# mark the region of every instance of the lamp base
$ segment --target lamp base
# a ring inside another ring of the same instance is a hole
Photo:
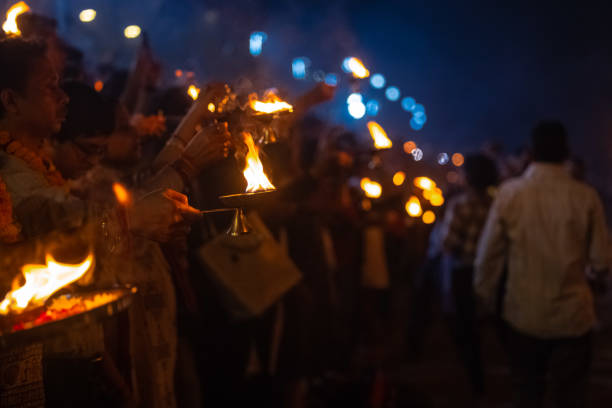
[[[231,224],[229,228],[226,233],[231,236],[238,236],[245,235],[250,233],[252,229],[249,225],[243,209],[241,208],[236,208],[234,214]]]

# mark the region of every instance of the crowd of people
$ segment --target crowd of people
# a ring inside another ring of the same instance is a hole
[[[432,283],[441,272],[450,276],[451,329],[472,386],[474,406],[482,402],[487,390],[480,348],[481,310],[499,317],[500,339],[510,353],[516,407],[541,407],[547,388],[556,407],[584,407],[595,317],[592,291],[603,290],[608,262],[607,226],[601,201],[574,167],[565,167],[571,157],[565,130],[559,122],[543,122],[534,128],[529,150],[508,159],[493,145],[465,157],[461,178],[436,180],[445,187],[447,207],[438,210],[438,222],[431,226],[405,214],[405,196],[400,189],[377,200],[366,200],[357,180],[374,173],[390,177],[379,154],[361,146],[357,134],[314,117],[310,109],[334,98],[335,87],[321,83],[293,101],[293,114],[281,119],[279,138],[261,146],[265,170],[278,191],[274,199],[247,213],[248,222],[269,245],[265,258],[248,238],[230,252],[235,271],[214,266],[228,249],[223,237],[233,213],[201,214],[199,210],[223,208],[218,196],[245,191],[243,146],[234,136],[228,118],[214,111],[232,91],[232,86],[210,82],[193,102],[183,86],[166,86],[159,81],[161,66],[145,42],[129,74],[106,66],[94,75],[84,69],[82,52],[69,46],[56,34],[54,20],[29,12],[17,18],[22,35],[0,39],[0,238],[2,294],[7,292],[22,263],[35,261],[51,247],[60,247],[66,260],[78,259],[90,249],[96,254],[94,275],[76,283],[76,290],[130,284],[139,289],[128,312],[102,323],[90,324],[57,338],[0,351],[0,371],[17,361],[25,375],[0,382],[0,406],[116,406],[170,407],[270,406],[295,407],[341,405],[383,407],[388,402],[383,380],[385,364],[420,354],[431,301]],[[335,403],[326,393],[323,384],[362,383]],[[131,193],[130,203],[119,202],[112,187],[119,183]],[[404,168],[409,180],[427,169],[411,160]],[[93,78],[105,74],[104,88],[95,88]]]

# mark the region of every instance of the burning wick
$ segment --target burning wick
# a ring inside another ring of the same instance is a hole
[[[246,164],[243,174],[248,183],[246,190],[247,193],[270,190],[275,189],[275,186],[270,182],[263,169],[263,165],[259,157],[259,150],[255,145],[252,136],[247,132],[243,132],[243,138],[248,150],[245,160]]]
[[[348,67],[352,73],[355,78],[366,78],[370,75],[369,71],[359,59],[352,57],[351,57],[348,62]]]
[[[194,85],[190,85],[187,91],[188,95],[194,100],[195,100],[198,98],[200,91],[201,90]]]
[[[360,184],[361,188],[365,193],[367,197],[372,198],[379,198],[382,193],[382,189],[381,185],[377,182],[369,179],[370,178],[362,178]]]
[[[405,205],[406,212],[412,217],[414,218],[419,217],[422,215],[422,208],[420,202],[420,201],[417,196],[412,196],[409,200]]]
[[[367,125],[372,138],[374,141],[374,145],[376,149],[387,149],[392,147],[392,141],[388,138],[386,133],[382,127],[377,123],[373,121],[369,121]]]
[[[249,104],[250,108],[259,114],[267,114],[286,111],[291,113],[293,110],[293,106],[279,98],[277,95],[272,92],[268,92],[264,95],[263,100],[257,100],[257,94],[251,94],[249,98]]]
[[[30,8],[24,1],[20,1],[9,8],[6,14],[6,19],[2,27],[2,28],[6,34],[21,35],[21,32],[18,27],[16,20],[18,16],[30,10]]]
[[[120,205],[121,205],[125,207],[131,205],[132,201],[131,193],[125,188],[122,184],[115,182],[112,186],[115,196]]]
[[[60,289],[78,280],[89,271],[93,264],[94,258],[93,253],[90,252],[86,258],[81,262],[77,264],[66,264],[58,262],[53,258],[51,254],[46,253],[46,265],[29,264],[22,266],[22,274],[25,279],[25,283],[21,286],[7,293],[4,299],[0,304],[0,314],[6,315],[10,312],[20,312],[30,305],[42,305],[51,296]]]
[[[216,109],[215,105],[213,103],[209,103],[207,107],[208,111],[212,113],[214,113]]]
[[[131,254],[132,248],[132,244],[131,237],[129,233],[130,229],[130,225],[128,215],[128,207],[130,207],[133,201],[131,193],[121,184],[115,181],[112,186],[115,196],[119,204],[120,204],[117,210],[118,217],[122,227],[127,236],[127,244],[128,250]]]

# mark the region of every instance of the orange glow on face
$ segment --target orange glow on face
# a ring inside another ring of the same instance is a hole
[[[266,92],[262,100],[258,100],[257,94],[253,94],[249,95],[249,104],[250,108],[258,114],[267,114],[281,112],[292,112],[294,107],[280,98],[273,92]]]
[[[190,85],[187,91],[188,95],[194,100],[195,100],[198,98],[200,91],[200,89],[193,85],[194,84]]]
[[[262,162],[259,157],[259,150],[255,145],[252,136],[247,132],[243,132],[243,138],[248,150],[245,160],[246,160],[246,166],[243,172],[244,177],[247,181],[247,185],[246,192],[253,192],[271,190],[275,189],[275,187],[269,180],[264,171]]]
[[[422,212],[422,208],[420,202],[420,200],[415,196],[411,196],[409,200],[407,201],[405,205],[405,209],[409,216],[414,218],[419,217],[421,216]]]
[[[9,8],[6,14],[6,19],[2,27],[3,31],[8,35],[21,35],[21,32],[18,27],[16,20],[18,16],[30,10],[30,7],[24,1],[20,1]]]
[[[113,191],[117,200],[122,206],[126,206],[130,205],[132,201],[132,198],[131,193],[121,184],[116,182],[112,184]]]
[[[463,165],[464,163],[464,156],[460,153],[454,153],[452,157],[452,162],[455,166],[459,167]]]
[[[434,223],[436,219],[435,213],[429,210],[423,214],[423,215],[422,219],[424,223],[429,225],[430,224]]]
[[[388,138],[386,133],[382,127],[378,123],[371,121],[367,123],[370,134],[374,142],[375,149],[387,149],[392,147],[392,141]]]
[[[18,313],[30,306],[41,306],[52,295],[60,289],[78,280],[89,271],[93,264],[94,258],[93,253],[89,253],[89,255],[81,262],[77,264],[66,264],[58,262],[49,254],[46,255],[46,265],[29,264],[22,266],[22,272],[25,282],[22,286],[14,287],[14,289],[8,293],[0,304],[0,314],[5,315],[11,312]]]
[[[370,75],[369,71],[359,59],[353,57],[351,58],[350,58],[348,62],[348,66],[350,70],[355,78],[366,78]]]
[[[379,183],[368,178],[362,178],[360,185],[362,189],[365,193],[367,197],[372,198],[379,198],[382,193],[382,187]]]
[[[179,78],[183,76],[183,71],[180,69],[176,69],[175,71],[175,75],[178,79]]]
[[[412,141],[408,141],[404,143],[403,147],[404,151],[408,154],[412,154],[413,150],[415,150],[417,147],[416,143]]]
[[[394,185],[399,186],[401,186],[404,182],[406,177],[404,172],[400,171],[399,171],[395,173],[393,177],[393,181]]]
[[[98,92],[102,91],[104,84],[101,80],[96,80],[94,84],[94,89]]]

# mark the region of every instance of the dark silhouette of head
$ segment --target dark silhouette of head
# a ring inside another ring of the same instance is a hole
[[[14,37],[0,41],[0,91],[7,89],[12,89],[21,93],[25,92],[31,75],[35,68],[46,55],[46,48],[43,43],[30,41],[18,37]],[[0,116],[5,115],[5,107],[0,103]]]
[[[474,154],[466,156],[463,169],[468,185],[478,191],[486,191],[488,187],[495,186],[498,182],[498,171],[495,162],[483,154]]]
[[[557,121],[544,121],[537,124],[532,131],[531,138],[531,148],[534,162],[543,162],[548,163],[561,164],[569,158],[570,154],[568,143],[567,131],[561,122]]]

